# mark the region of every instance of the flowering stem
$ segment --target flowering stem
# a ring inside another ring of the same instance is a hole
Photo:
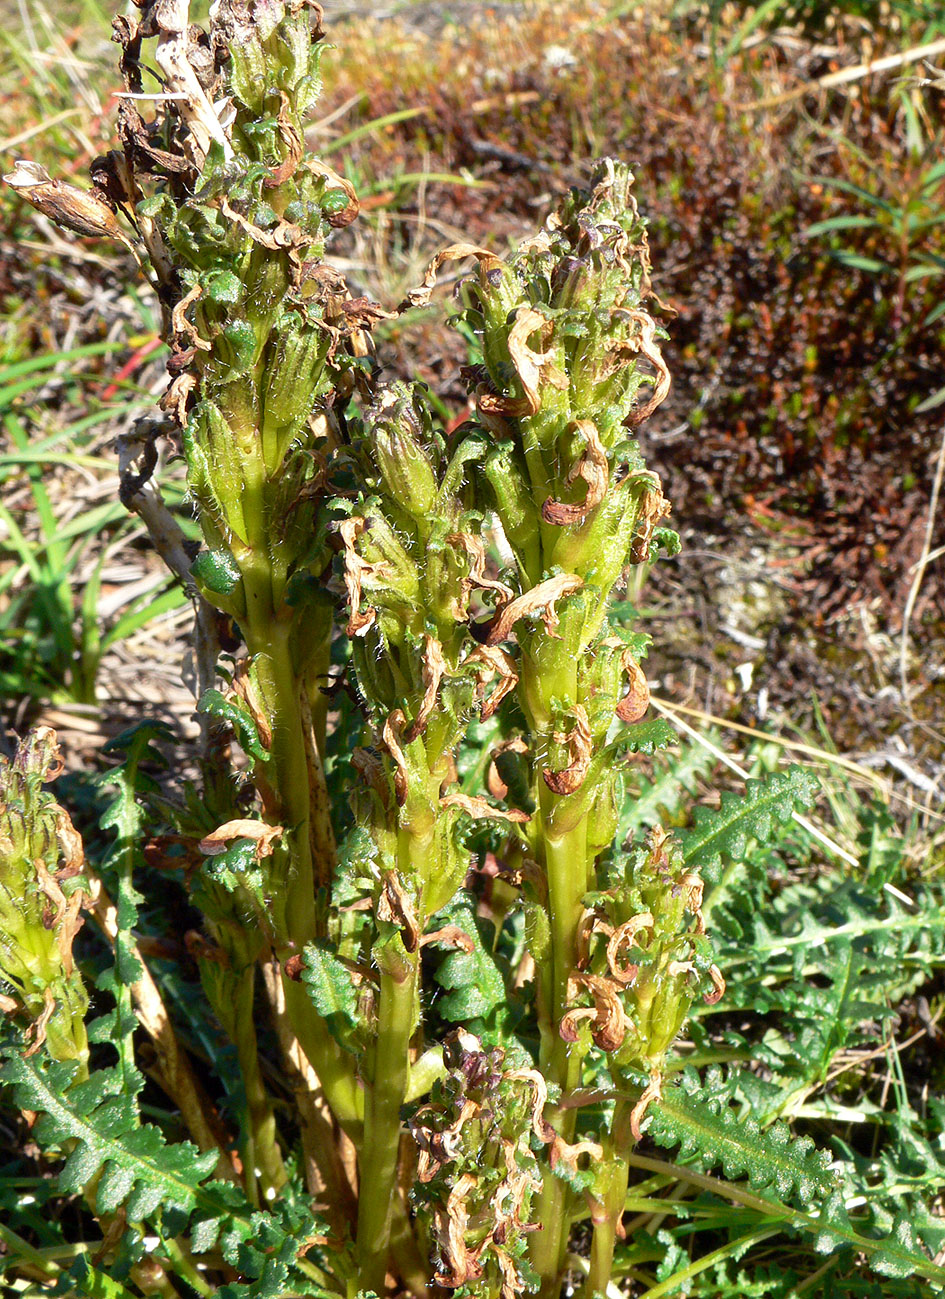
[[[406,953],[402,947],[398,957],[393,949],[381,970],[376,1044],[373,1053],[373,1077],[365,1108],[364,1139],[361,1152],[360,1171],[361,1192],[357,1233],[361,1289],[383,1294],[388,1265],[394,1198],[397,1193],[397,1171],[401,1132],[400,1111],[406,1095],[409,1071],[409,1046],[415,1023],[420,953]]]
[[[265,1087],[259,1065],[258,1046],[253,1014],[255,979],[255,965],[250,965],[241,973],[235,993],[236,1012],[233,1018],[235,1042],[246,1099],[247,1142],[243,1157],[245,1182],[248,1198],[258,1205],[257,1180],[261,1188],[264,1202],[270,1200],[288,1180],[277,1141],[275,1120],[270,1099]]]
[[[593,1229],[590,1256],[590,1268],[585,1284],[585,1299],[592,1299],[595,1294],[606,1294],[611,1277],[618,1224],[622,1216],[626,1197],[629,1173],[628,1154],[633,1145],[630,1129],[631,1106],[622,1099],[617,1101],[610,1130],[603,1138],[602,1145],[604,1154],[596,1188],[597,1193],[591,1205],[591,1218]]]

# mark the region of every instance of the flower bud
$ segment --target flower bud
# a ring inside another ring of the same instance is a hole
[[[427,520],[435,505],[437,494],[437,482],[425,432],[421,408],[408,385],[395,384],[383,391],[368,417],[368,425],[373,438],[373,451],[386,487],[396,504],[418,522]]]

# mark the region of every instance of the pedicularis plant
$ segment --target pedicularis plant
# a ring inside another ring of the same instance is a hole
[[[639,1153],[653,1139],[745,1179],[733,1202],[892,1276],[937,1275],[904,1221],[850,1220],[842,1181],[808,1139],[734,1119],[732,1091],[674,1063],[670,1050],[690,1012],[725,997],[702,896],[812,795],[803,772],[783,772],[674,835],[667,824],[620,835],[628,754],[650,754],[673,738],[664,722],[647,718],[646,640],[628,603],[614,603],[629,569],[677,548],[659,478],[645,467],[633,432],[668,392],[644,231],[626,165],[607,159],[510,258],[464,243],[442,251],[406,305],[426,304],[445,261],[474,265],[458,288],[459,318],[481,354],[465,373],[476,414],[450,435],[436,426],[422,384],[384,381],[373,360],[368,331],[387,311],[350,293],[323,256],[327,236],[359,214],[352,186],[305,150],[304,121],[317,93],[322,13],[313,0],[215,0],[207,32],[191,25],[182,0],[160,0],[114,22],[127,96],[118,113],[120,148],[97,161],[85,192],[20,161],[8,183],[68,229],[120,238],[147,270],[162,305],[170,376],[160,433],[182,452],[203,546],[188,554],[155,492],[153,431],[128,450],[122,497],[144,517],[194,597],[202,681],[200,774],[175,805],[154,775],[169,736],[146,722],[112,746],[125,757],[106,777],[116,792],[102,820],[112,848],[93,870],[65,813],[41,786],[55,775],[55,736],[37,731],[3,769],[0,820],[0,966],[9,1025],[4,1076],[57,1176],[26,1181],[59,1216],[62,1246],[39,1248],[11,1227],[0,1229],[13,1290],[107,1296],[413,1294],[603,1293],[655,1257],[680,1272],[673,1249],[634,1234],[627,1211],[673,1208],[674,1165]],[[84,907],[111,948],[90,993],[72,950]],[[149,48],[163,86],[151,121],[138,115]],[[186,959],[167,918],[184,888],[190,912]],[[628,1190],[630,1167],[652,1175]]]

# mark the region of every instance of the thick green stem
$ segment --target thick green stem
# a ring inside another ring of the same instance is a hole
[[[567,1093],[580,1085],[584,1050],[580,1043],[567,1043],[560,1037],[559,1026],[568,1004],[568,981],[578,961],[577,941],[588,877],[586,819],[582,819],[574,829],[559,839],[545,838],[544,846],[549,895],[549,917],[551,933],[551,993],[546,1030],[542,1035],[541,1069],[545,1077]],[[531,1238],[531,1262],[542,1279],[542,1296],[556,1295],[567,1252],[570,1218],[571,1195],[565,1183],[546,1170],[536,1216],[543,1228]],[[575,1136],[576,1110],[570,1109],[546,1115],[564,1142],[571,1143]],[[547,791],[542,791],[542,808],[557,797]]]
[[[258,1181],[264,1202],[269,1202],[288,1179],[277,1140],[277,1129],[270,1099],[265,1087],[259,1065],[258,1047],[253,1011],[255,967],[250,966],[240,974],[236,994],[236,1005],[233,1020],[237,1053],[247,1103],[247,1146],[243,1153],[244,1175],[248,1194],[254,1203],[258,1203],[256,1189]]]
[[[604,1140],[604,1153],[590,1215],[593,1228],[590,1256],[590,1268],[585,1284],[585,1299],[592,1299],[597,1294],[606,1295],[612,1272],[614,1251],[618,1227],[624,1211],[629,1175],[628,1153],[633,1144],[629,1126],[632,1106],[621,1100],[617,1102],[610,1132]]]
[[[399,958],[392,952],[381,971],[376,1045],[373,1054],[372,1082],[365,1106],[365,1122],[360,1164],[360,1197],[357,1236],[361,1288],[383,1296],[389,1259],[394,1199],[397,1193],[397,1176],[401,1129],[400,1111],[406,1096],[409,1073],[409,1047],[415,1024],[419,956],[401,951]]]

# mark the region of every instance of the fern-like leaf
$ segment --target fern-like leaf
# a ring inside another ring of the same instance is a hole
[[[787,824],[795,810],[812,807],[817,788],[815,779],[801,767],[791,767],[771,774],[765,780],[747,780],[745,794],[739,795],[728,791],[722,792],[720,806],[716,809],[700,807],[694,811],[693,827],[680,833],[686,864],[701,873],[708,884],[717,884],[721,875],[723,859],[739,862],[746,858],[750,841],[765,842],[774,835],[778,826]]]
[[[896,1279],[919,1275],[945,1286],[945,1269],[932,1262],[919,1248],[913,1227],[905,1213],[898,1215],[888,1233],[878,1238],[860,1234],[847,1211],[842,1175],[832,1166],[828,1153],[817,1150],[808,1137],[793,1137],[786,1125],[779,1122],[763,1133],[755,1120],[741,1115],[727,1103],[726,1091],[717,1072],[710,1070],[703,1085],[694,1069],[686,1069],[680,1081],[665,1088],[662,1100],[652,1107],[648,1133],[660,1146],[680,1146],[683,1160],[698,1158],[705,1168],[721,1164],[727,1179],[746,1177],[749,1190],[759,1197],[774,1216],[783,1216],[793,1227],[812,1235],[815,1250],[824,1254],[848,1247],[869,1256],[874,1271]],[[789,1202],[793,1198],[805,1205],[803,1210],[794,1209]],[[867,1220],[863,1225],[875,1231],[877,1223]]]
[[[649,1134],[662,1146],[680,1146],[683,1160],[698,1156],[722,1167],[727,1178],[746,1177],[751,1190],[760,1194],[772,1190],[784,1201],[794,1197],[804,1205],[828,1196],[837,1183],[829,1169],[830,1155],[817,1149],[808,1137],[793,1138],[787,1125],[779,1122],[764,1132],[752,1117],[740,1115],[729,1105],[717,1071],[709,1069],[704,1083],[694,1069],[686,1068],[679,1082],[665,1087],[662,1100],[654,1108]]]

